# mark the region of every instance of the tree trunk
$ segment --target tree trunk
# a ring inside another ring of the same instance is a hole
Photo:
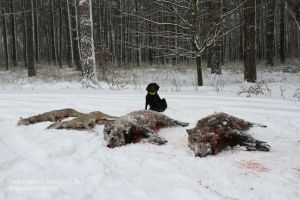
[[[74,62],[76,66],[76,70],[81,71],[82,69],[80,59],[80,50],[79,41],[78,28],[77,13],[77,9],[76,0],[69,0],[70,2],[70,15],[71,23],[72,37],[72,41]]]
[[[211,69],[211,74],[221,74],[220,61],[220,54],[221,46],[220,39],[217,38],[213,45],[211,49],[212,53],[211,61],[210,65]],[[220,31],[220,26],[221,20],[220,22],[221,8],[221,0],[214,0],[212,1],[213,17],[213,26],[215,26],[213,30],[213,34],[216,32]]]
[[[154,51],[152,47],[153,47],[153,37],[154,36],[150,35],[148,40],[150,48],[149,47],[148,53],[148,57],[150,66],[152,66],[154,63]],[[152,32],[152,28],[153,26],[149,21],[148,25],[149,23],[149,32]]]
[[[81,44],[81,53],[82,59],[81,57],[82,65],[82,82],[85,86],[90,87],[92,87],[98,84],[97,79],[96,73],[95,56],[94,44],[93,35],[93,26],[92,11],[92,7],[91,0],[85,0],[80,2],[80,11],[81,17],[80,15]]]
[[[27,36],[26,43],[27,41],[26,45],[27,51],[26,49],[27,55],[26,54],[27,59],[28,75],[30,77],[37,75],[36,74],[36,73],[34,65],[34,48],[33,50],[34,45],[34,41],[33,24],[33,7],[32,0],[25,0],[26,21],[26,34]]]
[[[202,66],[200,65],[202,65],[201,62],[201,56],[197,56],[196,58],[197,72],[197,85],[199,86],[203,86]]]
[[[279,49],[280,53],[280,57],[281,63],[284,63],[285,61],[285,33],[286,35],[285,28],[285,0],[281,0],[280,5],[280,51]]]
[[[49,27],[48,23],[47,22],[45,26],[46,26],[45,30],[46,28],[46,43],[47,49],[46,47],[47,51],[47,59],[49,66],[51,63],[51,47],[50,49],[51,39],[49,33],[50,28]]]
[[[298,2],[295,7],[294,10],[296,14],[296,19],[298,22],[299,24],[300,22],[300,2]]]
[[[260,7],[258,7],[254,10],[256,10],[256,25],[255,23],[256,31],[256,58],[260,61],[262,60],[263,56],[262,46],[264,46],[263,43],[261,35],[264,30],[263,31],[261,24],[262,26],[262,19],[261,21],[262,16],[262,12]],[[265,34],[263,34],[263,37],[265,37]]]
[[[38,0],[34,0],[34,30],[35,42],[34,40],[35,44],[35,56],[36,62],[39,62],[39,35],[39,31],[38,14]]]
[[[14,66],[15,66],[19,65],[17,63],[17,55],[16,38],[16,27],[15,18],[15,14],[11,14],[11,34],[12,40],[11,44],[12,42],[12,51],[11,58]],[[15,0],[11,0],[11,12],[14,13],[15,11]]]
[[[54,8],[54,0],[49,0],[50,5],[51,21],[51,38],[52,40],[51,39],[52,58],[55,65],[57,63],[57,59],[56,44],[55,29]]]
[[[244,5],[244,23],[245,21],[244,28],[244,35],[245,33],[244,40],[244,79],[248,82],[255,82],[256,80],[256,59],[255,34],[256,36],[255,24],[256,20],[255,19],[255,13],[256,1],[254,0],[247,0]]]
[[[207,68],[210,68],[211,70],[212,57],[213,53],[212,52],[212,46],[208,46],[206,49],[207,55]]]
[[[273,54],[274,44],[274,28],[275,8],[276,0],[269,0],[267,6],[266,31],[266,65],[273,66],[274,66],[273,60],[274,52]]]
[[[242,28],[238,29],[240,30],[239,33],[239,53],[238,57],[239,55],[239,60],[244,60],[244,34],[243,36],[244,32],[244,29]],[[239,13],[240,21],[242,21],[244,17],[244,9],[241,9]],[[242,0],[239,0],[239,3],[241,3],[240,1]]]
[[[120,14],[119,12],[120,18],[120,65],[119,63],[120,67],[123,63],[124,65],[123,60],[123,21],[122,8],[122,4],[123,0],[120,0],[119,2],[119,6]]]
[[[63,47],[62,43],[63,39],[63,28],[62,15],[63,17],[62,9],[62,5],[61,1],[63,0],[59,0],[59,25],[60,23],[59,30],[59,67],[62,68],[62,60],[63,54],[63,50],[62,46]]]
[[[135,34],[136,40],[136,60],[137,66],[140,66],[141,62],[141,47],[139,45],[139,21],[140,20],[136,19],[136,36]],[[139,9],[138,6],[138,0],[135,0],[135,6],[136,12],[137,14]]]
[[[66,2],[66,28],[67,52],[67,61],[68,65],[70,68],[74,67],[74,62],[73,45],[72,38],[71,23],[70,10],[69,5],[69,1],[73,1],[71,0],[65,0]]]
[[[192,3],[192,18],[191,35],[191,40],[192,44],[195,54],[196,58],[197,74],[197,85],[199,86],[203,86],[202,70],[201,63],[201,56],[199,51],[196,37],[197,25],[197,14],[196,16],[197,10],[197,0],[193,0]]]
[[[26,22],[26,15],[24,11],[22,15],[23,17],[23,28],[22,26],[23,30],[23,51],[24,63],[24,67],[27,68],[27,62],[28,64],[27,59],[27,38],[26,27],[27,29]],[[25,10],[25,0],[22,0],[22,9]]]
[[[2,16],[3,30],[2,28],[3,32],[4,48],[5,57],[5,61],[6,69],[9,70],[9,60],[8,45],[7,29],[7,22],[6,17],[5,10],[3,7],[2,12]]]

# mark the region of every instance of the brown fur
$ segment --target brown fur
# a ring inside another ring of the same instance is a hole
[[[96,124],[97,124],[101,125],[108,121],[114,120],[118,117],[111,116],[107,114],[97,111],[89,113],[88,114],[82,113],[70,108],[65,109],[57,110],[56,110],[37,115],[29,117],[30,118],[21,118],[17,124],[18,125],[28,125],[46,121],[48,121],[55,122],[46,128],[51,129],[67,129],[84,130],[88,130],[94,128]],[[65,119],[69,117],[75,117],[74,119],[67,121],[63,121],[61,120]]]
[[[55,110],[48,112],[46,112],[42,114],[37,115],[26,118],[20,118],[19,123],[18,121],[17,125],[28,125],[46,121],[55,122],[60,121],[66,118],[71,117],[79,117],[82,113],[70,108],[65,108],[67,109]]]

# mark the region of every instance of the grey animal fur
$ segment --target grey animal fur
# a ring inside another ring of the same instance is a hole
[[[151,143],[159,145],[166,144],[167,140],[163,138],[158,136],[156,132],[161,128],[176,126],[181,126],[183,127],[188,126],[188,123],[178,121],[167,116],[161,113],[149,110],[138,110],[140,111],[135,111],[120,117],[114,121],[106,123],[104,129],[104,138],[107,142],[107,146],[111,148],[118,147],[130,143],[136,143],[142,139],[146,139]]]

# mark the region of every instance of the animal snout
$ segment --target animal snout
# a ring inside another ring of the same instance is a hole
[[[113,148],[117,145],[115,145],[116,143],[116,139],[112,138],[109,140],[109,144],[108,142],[107,147],[112,148]]]

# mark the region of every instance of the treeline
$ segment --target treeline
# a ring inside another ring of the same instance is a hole
[[[143,63],[158,64],[181,64],[197,62],[198,85],[202,85],[201,73],[202,63],[206,62],[212,73],[222,73],[221,67],[224,62],[234,60],[243,60],[245,64],[245,80],[254,82],[256,78],[255,63],[262,60],[268,65],[273,66],[276,58],[284,62],[286,57],[300,57],[300,2],[296,0],[183,0],[92,0],[93,29],[96,58],[99,62],[110,62],[115,65],[135,65],[139,66]],[[80,13],[79,0],[0,0],[1,11],[0,34],[0,64],[8,69],[13,66],[21,65],[26,67],[29,59],[33,59],[33,63],[47,63],[62,66],[64,63],[81,71],[80,58],[80,39],[81,32],[79,26]],[[26,51],[28,44],[33,50],[33,55],[29,55]],[[31,16],[33,23],[28,23]],[[33,35],[32,40],[27,35]]]

